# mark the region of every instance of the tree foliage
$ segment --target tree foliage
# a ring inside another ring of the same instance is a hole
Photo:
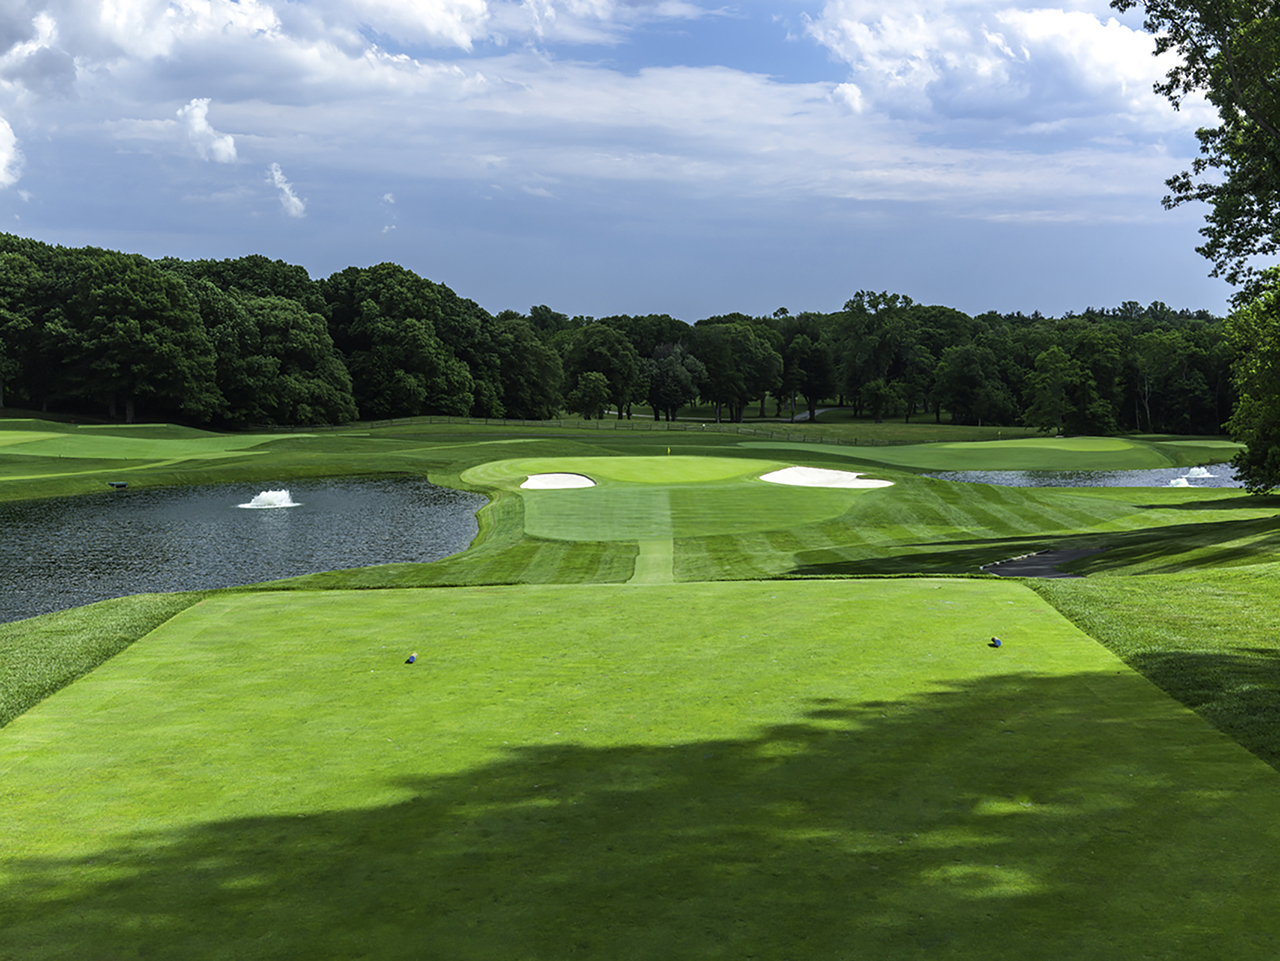
[[[1235,397],[1230,365],[1236,352],[1216,318],[1202,312],[1176,311],[1159,302],[1050,317],[992,312],[975,317],[945,306],[919,304],[899,294],[858,291],[840,311],[716,315],[691,326],[666,314],[571,317],[543,305],[491,315],[475,302],[396,264],[352,267],[313,281],[302,268],[258,256],[219,261],[156,260],[88,248],[71,250],[0,233],[0,404],[128,419],[130,411],[221,427],[331,423],[430,414],[546,420],[569,408],[595,416],[610,405],[624,418],[638,402],[671,420],[695,401],[716,407],[716,418],[740,423],[749,405],[775,398],[775,418],[801,394],[812,413],[822,404],[846,406],[874,419],[928,413],[960,423],[1051,423],[1072,434],[1118,431],[1213,433],[1231,416]],[[1049,385],[1046,355],[1068,375]]]
[[[1212,274],[1243,288],[1237,302],[1242,304],[1258,294],[1264,277],[1250,261],[1259,256],[1270,258],[1280,249],[1280,8],[1274,0],[1112,0],[1111,6],[1121,12],[1140,6],[1145,12],[1144,27],[1155,36],[1156,54],[1174,51],[1179,59],[1155,89],[1177,108],[1190,96],[1202,93],[1217,110],[1219,125],[1197,130],[1200,152],[1190,168],[1166,181],[1171,193],[1164,200],[1167,208],[1198,200],[1210,206],[1201,234],[1206,240],[1197,250],[1214,264]]]
[[[1246,446],[1232,461],[1238,476],[1251,493],[1262,494],[1280,486],[1280,271],[1272,271],[1272,285],[1253,302],[1235,313],[1228,321],[1229,336],[1241,353],[1233,372],[1239,395],[1239,401],[1228,424],[1232,437]]]

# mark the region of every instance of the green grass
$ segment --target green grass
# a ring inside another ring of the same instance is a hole
[[[5,809],[0,924],[13,957],[402,957],[495,958],[841,957],[854,945],[863,957],[1263,957],[1277,939],[1274,807],[1280,800],[1277,774],[1162,695],[1024,588],[1011,582],[916,581],[837,583],[508,588],[217,597],[199,604],[9,726],[0,744]],[[998,652],[984,642],[998,630],[1006,639]]]
[[[1180,467],[1230,458],[1221,438],[1008,438],[970,443],[934,425],[879,425],[898,446],[809,443],[721,431],[408,423],[318,433],[222,436],[161,425],[125,428],[0,421],[0,499],[82,493],[123,478],[136,487],[410,472],[489,495],[472,548],[444,561],[330,572],[232,591],[125,598],[0,628],[0,958],[108,957],[787,958],[870,957],[1274,958],[1278,944],[1275,805],[1280,799],[1280,642],[1273,637],[1280,571],[1280,499],[1201,489],[1018,489],[936,482],[915,470]],[[1103,549],[1075,565],[1088,579],[1023,583],[978,575],[981,564],[1053,546]],[[895,486],[861,491],[789,488],[758,481],[761,472],[790,464],[864,471]],[[599,484],[589,490],[523,491],[527,474],[585,472]],[[810,438],[857,439],[866,423],[806,426]]]
[[[192,592],[179,594],[147,594],[114,599],[9,624],[0,624],[0,727],[81,676],[88,673],[202,597],[201,593]]]
[[[1142,578],[1140,584],[1117,577],[1027,582],[1079,626],[1173,696],[1280,770],[1280,634],[1277,630],[1276,584],[1280,574],[1280,562]]]

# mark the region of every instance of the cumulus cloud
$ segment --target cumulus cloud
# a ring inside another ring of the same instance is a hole
[[[1105,0],[1049,5],[1037,2],[1013,4],[1007,0],[898,0],[892,5],[866,0],[828,0],[820,17],[809,23],[809,34],[851,66],[852,78],[867,104],[893,117],[982,123],[999,132],[1044,131],[1069,125],[1097,134],[1105,128],[1168,130],[1193,126],[1189,118],[1176,116],[1151,89],[1170,64],[1152,57],[1152,37],[1111,17]]]
[[[354,3],[346,0],[342,5],[356,10],[362,21],[381,33],[408,40],[455,46],[470,51],[475,40],[486,36],[490,17],[488,1],[484,0],[358,0]]]
[[[4,118],[0,116],[0,188],[10,187],[20,179],[23,158],[18,148],[18,142],[13,130]]]
[[[186,105],[177,111],[178,118],[183,122],[188,139],[202,159],[210,159],[219,163],[233,163],[237,158],[234,138],[228,134],[221,133],[214,129],[207,119],[210,102],[209,98],[193,99]]]
[[[295,192],[293,186],[286,178],[279,163],[273,162],[268,169],[268,180],[279,192],[279,200],[287,215],[291,217],[300,218],[305,215],[307,201],[298,197]]]
[[[15,82],[27,91],[41,95],[69,95],[76,79],[77,71],[73,57],[60,47],[56,20],[46,12],[41,12],[30,19],[28,28],[20,31],[12,20],[8,26],[0,21],[0,38],[9,39],[8,43],[0,44],[0,78]]]

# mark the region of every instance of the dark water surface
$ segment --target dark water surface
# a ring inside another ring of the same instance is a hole
[[[486,502],[480,495],[434,486],[422,478],[345,478],[282,483],[217,485],[110,492],[104,494],[0,504],[0,623],[124,595],[232,586],[316,572],[385,563],[433,561],[465,549],[477,533],[476,511]],[[262,491],[286,488],[298,506],[267,509],[241,509]]]
[[[1235,476],[1233,468],[1228,464],[1216,464],[1206,467],[1100,471],[953,471],[927,473],[923,475],[943,480],[1017,487],[1155,487],[1242,488],[1242,484]]]

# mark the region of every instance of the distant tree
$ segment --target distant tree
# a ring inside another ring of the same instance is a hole
[[[89,252],[89,263],[77,279],[77,288],[68,310],[71,336],[65,359],[75,391],[84,398],[103,404],[113,418],[122,412],[126,422],[134,422],[138,403],[149,403],[159,411],[174,412],[198,420],[207,420],[222,406],[215,382],[214,352],[195,302],[180,278],[159,269],[144,258],[103,251]]]
[[[806,401],[809,421],[814,422],[817,417],[817,405],[819,401],[834,394],[837,386],[836,368],[831,352],[825,344],[812,340],[807,334],[798,334],[788,347],[788,352],[793,361],[796,381],[796,388]]]
[[[238,297],[243,308],[247,324],[243,329],[246,337],[257,347],[260,369],[271,371],[271,376],[263,381],[263,393],[254,399],[254,406],[263,413],[267,423],[308,425],[346,423],[356,418],[357,410],[353,397],[352,380],[334,346],[323,317],[306,311],[298,302],[280,297]]]
[[[375,418],[426,414],[471,415],[476,401],[476,383],[470,369],[438,335],[437,324],[445,323],[440,287],[395,264],[382,264],[369,268],[349,268],[329,277],[322,285],[330,311],[329,330],[350,371],[356,403],[362,416]],[[462,319],[450,326],[456,334],[470,322]],[[445,298],[448,307],[463,310],[452,298]]]
[[[864,406],[866,410],[877,424],[882,423],[885,416],[894,412],[902,404],[902,391],[898,384],[887,384],[883,379],[877,378],[864,384],[861,391]]]
[[[1229,337],[1239,355],[1232,372],[1240,399],[1227,425],[1233,439],[1245,445],[1232,462],[1246,489],[1252,494],[1264,494],[1280,485],[1280,268],[1270,273],[1271,286],[1249,305],[1236,311],[1228,320]]]
[[[491,340],[498,360],[501,390],[500,401],[507,418],[544,420],[554,418],[563,403],[561,389],[564,378],[562,361],[558,353],[542,341],[527,320],[499,315],[492,324]]]
[[[1042,431],[1060,434],[1068,415],[1073,409],[1072,394],[1084,376],[1078,363],[1074,361],[1058,346],[1054,345],[1036,357],[1034,372],[1029,379],[1030,404],[1023,416],[1024,423]]]
[[[647,400],[657,421],[664,414],[667,421],[674,421],[681,408],[694,402],[707,375],[705,365],[679,344],[660,344],[655,348],[651,357],[644,361],[648,387]]]
[[[570,412],[581,414],[586,419],[603,419],[606,406],[614,393],[608,379],[603,372],[592,370],[585,370],[578,376],[575,386],[566,397],[566,406]]]
[[[972,344],[947,347],[942,353],[936,373],[935,394],[939,405],[951,411],[953,424],[1013,424],[1017,419],[1017,410],[1009,390],[1000,378],[996,356],[991,349]]]
[[[625,336],[613,328],[598,323],[580,329],[569,343],[564,360],[564,368],[570,392],[578,391],[579,381],[587,373],[593,371],[603,375],[609,386],[609,396],[617,412],[618,419],[623,419],[628,405],[644,396],[639,391],[642,376],[639,356]]]

